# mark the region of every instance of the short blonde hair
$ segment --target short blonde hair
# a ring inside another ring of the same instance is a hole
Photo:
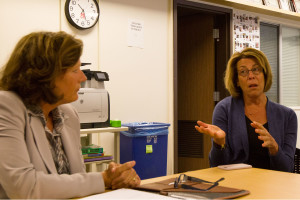
[[[236,52],[233,54],[228,62],[227,67],[225,73],[224,81],[226,89],[228,90],[232,97],[238,97],[242,96],[242,92],[241,88],[237,85],[238,79],[237,62],[244,58],[249,58],[255,60],[259,66],[263,67],[263,71],[265,80],[264,92],[266,92],[271,88],[272,82],[272,73],[270,65],[267,58],[263,52],[253,48],[245,48],[244,50],[240,52]]]

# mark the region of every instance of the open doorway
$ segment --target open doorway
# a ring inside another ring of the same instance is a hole
[[[174,152],[175,173],[206,168],[209,167],[208,153],[211,147],[211,142],[210,138],[201,134],[196,132],[194,127],[197,120],[202,120],[211,124],[213,110],[216,103],[228,95],[223,83],[223,75],[231,52],[230,47],[230,29],[231,10],[199,3],[192,2],[184,0],[176,0],[174,4],[174,89],[175,87],[174,96],[175,113],[174,120],[174,130],[175,136],[174,140],[175,154]]]

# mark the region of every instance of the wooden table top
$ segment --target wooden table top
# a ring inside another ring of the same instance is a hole
[[[250,191],[250,194],[239,198],[244,199],[300,199],[300,174],[261,169],[255,168],[232,170],[225,170],[214,167],[215,168],[210,168],[187,172],[183,174],[203,179],[209,181],[215,181],[222,177],[226,178],[218,184],[221,186],[231,187],[233,188],[244,189]],[[163,180],[165,179],[178,177],[178,174],[161,177],[143,180],[141,184],[144,184]]]

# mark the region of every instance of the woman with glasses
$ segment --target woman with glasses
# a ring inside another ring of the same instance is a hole
[[[234,53],[228,62],[224,80],[226,89],[230,92],[231,96],[224,99],[217,104],[214,110],[212,124],[208,124],[201,121],[197,122],[196,130],[210,136],[213,144],[209,156],[211,167],[227,164],[242,163],[246,163],[252,165],[253,167],[283,171],[292,172],[294,167],[294,156],[296,147],[297,133],[297,116],[293,110],[282,105],[273,102],[268,99],[265,93],[271,88],[272,80],[272,74],[269,62],[263,52],[252,48],[247,48],[240,52]]]

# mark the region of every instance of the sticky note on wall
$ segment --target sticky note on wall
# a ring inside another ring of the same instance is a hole
[[[146,154],[153,153],[153,150],[152,145],[146,145]]]

